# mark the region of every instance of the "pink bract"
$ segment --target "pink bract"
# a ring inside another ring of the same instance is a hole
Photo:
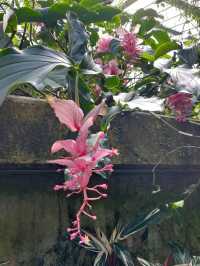
[[[109,52],[110,50],[110,44],[113,38],[112,36],[106,35],[104,37],[103,35],[99,41],[98,40],[97,47],[97,53],[102,53]]]
[[[79,131],[82,133],[86,132],[87,133],[88,128],[92,126],[97,116],[99,115],[104,104],[104,102],[103,102],[97,106],[84,118],[84,114],[80,107],[73,101],[71,100],[64,100],[58,99],[54,97],[48,97],[48,101],[50,105],[53,109],[55,113],[55,114],[61,123],[66,125],[71,131],[76,132],[74,131]]]
[[[191,113],[193,104],[192,101],[192,95],[188,93],[182,92],[178,92],[168,97],[166,101],[167,106],[174,112],[176,116],[176,120],[180,122],[185,122],[187,118],[187,115]]]
[[[68,232],[70,233],[70,239],[72,240],[79,237],[81,243],[87,244],[89,240],[86,235],[83,234],[81,230],[81,216],[85,215],[94,220],[97,217],[89,212],[91,212],[91,202],[107,197],[107,193],[103,192],[107,189],[107,184],[100,184],[93,187],[89,187],[89,183],[90,179],[94,173],[99,174],[103,172],[110,172],[113,170],[111,162],[103,165],[105,166],[99,167],[98,163],[106,157],[111,157],[117,155],[118,153],[116,149],[107,149],[101,147],[101,142],[105,136],[104,132],[100,132],[96,134],[94,139],[89,138],[89,128],[93,125],[94,121],[101,110],[104,104],[103,102],[92,110],[84,117],[83,111],[81,109],[76,103],[70,100],[61,100],[54,98],[49,98],[49,102],[60,122],[66,125],[72,131],[77,131],[78,134],[76,139],[59,140],[54,143],[51,149],[52,153],[54,153],[63,150],[67,152],[69,156],[49,161],[49,163],[54,163],[66,167],[66,172],[68,173],[69,179],[61,184],[55,186],[54,191],[63,190],[68,192],[67,197],[76,194],[83,193],[83,202],[76,215],[76,219],[74,220],[72,228],[68,228]],[[93,196],[88,195],[92,193]]]
[[[124,51],[128,57],[132,58],[130,59],[135,59],[139,56],[140,52],[140,49],[138,45],[138,40],[135,33],[134,32],[130,32],[122,28],[121,28],[116,32],[118,32],[120,41],[121,42],[121,46]]]
[[[106,64],[103,66],[103,73],[109,75],[119,75],[123,72],[122,71],[118,66],[118,62],[117,61],[113,59],[114,60],[111,60]]]

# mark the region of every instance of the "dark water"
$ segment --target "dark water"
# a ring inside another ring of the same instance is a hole
[[[8,262],[8,265],[15,266],[51,266],[92,265],[89,254],[77,246],[66,240],[65,233],[66,228],[70,223],[73,218],[80,203],[80,197],[71,198],[70,200],[65,198],[63,193],[55,193],[52,189],[55,184],[63,181],[63,174],[56,172],[55,167],[45,166],[7,166],[0,166],[0,262]],[[94,225],[102,229],[105,234],[109,235],[120,218],[124,224],[133,220],[140,214],[157,207],[165,203],[178,200],[183,197],[183,193],[192,184],[196,184],[200,176],[200,171],[199,167],[184,166],[178,167],[161,166],[156,173],[156,183],[160,185],[161,193],[152,194],[152,171],[153,166],[121,166],[119,165],[115,167],[115,172],[108,181],[109,185],[109,198],[95,203],[94,209],[97,214],[98,218],[95,224],[87,219],[83,220],[83,226],[91,232],[94,231]],[[178,215],[157,226],[150,228],[148,238],[141,244],[137,238],[129,238],[124,244],[128,246],[132,254],[138,254],[151,260],[162,260],[168,253],[167,242],[171,240],[178,240],[190,248],[196,255],[200,250],[200,201],[199,192],[197,189],[186,203],[185,208],[178,213]],[[102,180],[94,176],[92,183],[99,182]]]

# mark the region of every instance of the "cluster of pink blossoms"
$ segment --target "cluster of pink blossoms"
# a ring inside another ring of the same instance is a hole
[[[118,75],[122,74],[122,70],[119,68],[117,60],[114,59],[109,61],[107,62],[109,63],[103,64],[103,61],[99,58],[98,57],[95,61],[96,63],[100,65],[102,69],[104,74],[107,75]]]
[[[192,95],[188,93],[180,92],[178,92],[168,97],[166,101],[167,106],[175,113],[177,121],[181,122],[185,122],[187,118],[187,116],[191,113],[193,104],[192,101]]]
[[[98,167],[98,163],[106,157],[111,157],[118,154],[117,149],[107,149],[101,147],[101,142],[105,137],[103,132],[97,132],[95,140],[91,143],[89,136],[89,129],[94,123],[95,119],[99,114],[104,104],[102,103],[94,108],[88,115],[84,117],[84,113],[74,101],[70,100],[61,100],[53,97],[48,99],[51,106],[60,122],[65,125],[73,132],[78,132],[78,135],[76,139],[59,140],[54,143],[51,150],[54,153],[64,149],[70,156],[65,157],[55,160],[48,161],[51,163],[55,163],[65,167],[69,177],[69,179],[62,184],[54,186],[55,191],[62,190],[68,192],[67,197],[76,194],[83,193],[83,202],[76,215],[76,219],[72,222],[72,228],[68,228],[68,232],[70,233],[70,239],[80,238],[80,242],[87,244],[88,238],[81,231],[81,216],[85,215],[94,220],[96,219],[96,215],[89,213],[92,207],[91,202],[107,197],[107,184],[100,184],[93,187],[88,186],[93,173],[111,172],[113,170],[113,166],[110,162],[102,167]]]
[[[112,51],[110,49],[110,44],[113,39],[113,37],[109,35],[105,35],[98,41],[97,46],[97,53],[104,53]]]
[[[130,59],[134,59],[138,58],[139,54],[140,54],[141,50],[138,45],[138,40],[134,32],[130,32],[122,28],[121,28],[119,29],[118,30],[119,38],[121,45],[121,46],[125,53]]]
[[[138,40],[135,33],[134,32],[130,32],[122,28],[119,28],[117,31],[119,42],[120,40],[120,45],[126,56],[127,56],[131,59],[136,59],[139,55],[141,50],[140,49],[138,45]],[[110,48],[111,42],[111,41],[115,38],[109,35],[105,35],[98,41],[97,46],[97,53],[103,53],[110,52],[111,50],[111,46]]]

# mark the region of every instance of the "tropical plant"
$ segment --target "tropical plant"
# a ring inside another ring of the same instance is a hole
[[[165,266],[178,265],[199,266],[200,264],[200,256],[192,256],[188,249],[184,248],[179,244],[173,241],[169,243],[169,244],[171,251],[169,255],[166,259],[164,263],[165,264],[155,263],[151,263],[141,258],[138,258],[139,263],[143,266],[148,266],[161,265]]]
[[[2,23],[5,34],[9,35],[9,42],[18,47],[21,51],[14,49],[2,50],[0,55],[1,73],[5,73],[0,76],[1,86],[0,93],[2,102],[10,88],[25,82],[32,84],[38,90],[48,89],[48,93],[52,93],[61,96],[73,98],[78,97],[78,89],[80,96],[81,104],[86,110],[90,110],[95,102],[98,102],[110,92],[115,95],[121,92],[137,91],[137,95],[148,97],[159,94],[160,89],[168,76],[153,65],[154,61],[163,56],[172,50],[180,49],[180,45],[172,39],[170,34],[179,34],[166,28],[158,21],[161,17],[154,9],[140,9],[134,15],[130,15],[117,8],[106,5],[102,0],[91,1],[87,0],[77,1],[63,1],[52,1],[48,2],[36,1],[33,5],[31,1],[24,1],[22,4],[14,1],[12,5],[10,4],[3,5],[4,11]],[[139,27],[139,32],[127,28],[127,23],[132,27]],[[14,72],[16,65],[20,67],[18,73]],[[34,64],[28,64],[34,55]],[[5,78],[9,71],[9,79]],[[46,47],[34,46],[38,44]],[[95,58],[95,64],[91,57]]]
[[[183,204],[179,202],[172,202],[174,203],[167,204],[153,210],[152,211],[140,216],[129,223],[124,225],[120,221],[117,225],[112,232],[110,237],[108,237],[97,227],[95,236],[87,231],[82,231],[85,233],[89,240],[87,243],[79,243],[76,241],[77,244],[86,249],[90,252],[96,254],[96,258],[94,262],[94,266],[116,266],[120,265],[129,266],[134,265],[134,262],[130,252],[123,242],[128,238],[132,236],[138,236],[143,238],[147,231],[149,226],[161,223],[163,219],[169,218],[174,212],[178,208],[183,207]]]

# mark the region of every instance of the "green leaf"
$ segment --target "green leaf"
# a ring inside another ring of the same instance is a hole
[[[117,76],[114,76],[106,78],[105,82],[105,86],[109,89],[111,90],[115,88],[119,88],[118,87],[120,84],[120,78]]]
[[[106,264],[107,257],[105,253],[104,252],[100,252],[100,254],[99,252],[94,262],[94,266],[105,266]]]
[[[156,39],[159,44],[166,43],[164,42],[169,42],[171,41],[169,36],[167,32],[166,31],[158,30],[154,30],[149,34],[151,35]]]
[[[57,52],[47,48],[39,46],[33,46],[35,47],[28,48],[22,51],[19,51],[15,49],[9,49],[0,51],[0,103],[2,103],[9,89],[10,88],[17,84],[25,83],[29,83],[36,87],[41,84],[48,74],[50,72],[57,67],[69,68],[71,67],[71,63],[69,59],[63,53]]]
[[[4,20],[3,19],[4,13],[2,12],[0,12],[0,21]]]
[[[10,43],[10,39],[5,33],[3,30],[3,22],[0,22],[0,49],[7,48],[8,44]]]
[[[161,210],[157,208],[152,211],[145,216],[137,220],[132,223],[130,223],[122,229],[120,236],[120,240],[122,240],[126,238],[131,235],[133,235],[142,230],[146,228],[147,226],[156,222],[158,222],[159,219],[161,214]]]
[[[175,41],[168,41],[170,42],[166,42],[162,44],[156,49],[155,53],[154,57],[155,55],[155,59],[157,59],[162,56],[166,54],[171,51],[176,50],[180,47],[179,46]]]
[[[174,202],[170,204],[170,206],[172,209],[183,208],[184,206],[184,200],[179,201],[175,202]]]
[[[117,256],[122,262],[124,266],[134,266],[133,260],[130,253],[129,253],[128,249],[126,249],[122,246],[118,244],[114,244],[114,246],[115,252]]]
[[[151,18],[147,20],[145,19],[141,20],[140,24],[140,26],[141,24],[140,29],[138,34],[141,36],[143,36],[149,32],[152,28],[156,26],[156,20],[153,18]]]
[[[146,9],[142,8],[138,10],[137,10],[134,15],[133,14],[132,20],[134,24],[138,24],[140,22],[141,18],[147,17],[148,18],[153,18],[157,17],[158,18],[163,18],[162,16],[157,13],[155,9]]]
[[[142,258],[138,257],[137,258],[137,259],[142,266],[152,266],[151,263],[150,263],[146,260]]]
[[[99,35],[97,30],[94,29],[90,29],[90,45],[92,46],[96,46],[97,43],[99,39]]]
[[[43,22],[44,20],[43,14],[42,12],[42,8],[40,12],[40,8],[39,10],[35,10],[29,7],[23,7],[21,8],[20,8],[15,11],[17,18],[19,24],[31,22]]]
[[[26,22],[43,22],[47,25],[51,27],[56,25],[57,21],[66,17],[66,13],[70,11],[75,12],[81,21],[86,24],[107,21],[111,21],[114,16],[122,12],[118,9],[113,7],[101,5],[96,6],[95,10],[91,9],[95,6],[86,8],[80,4],[75,2],[71,3],[71,1],[65,1],[65,3],[55,3],[49,7],[34,9],[27,7],[16,9],[16,13],[18,20],[19,24]]]
[[[89,37],[83,24],[83,23],[78,20],[77,16],[73,12],[69,12],[68,14],[67,12],[67,16],[69,31],[68,29],[69,48],[69,55],[73,61],[77,64],[80,64],[83,60],[84,57],[87,52],[87,45]]]
[[[119,15],[117,15],[113,17],[112,22],[113,23],[114,23],[116,27],[120,27],[122,23],[121,22],[121,16]]]
[[[90,53],[87,52],[84,57],[81,63],[80,68],[81,72],[86,75],[96,75],[101,73],[102,71],[101,67],[97,64],[94,61]]]
[[[152,62],[155,60],[155,57],[147,52],[143,52],[140,56],[140,57],[149,61]]]
[[[6,12],[3,17],[3,28],[4,32],[9,33],[15,32],[17,28],[17,18],[15,12],[11,9],[7,9]]]
[[[152,76],[152,78],[150,75],[149,77],[145,77],[141,80],[137,82],[136,83],[134,87],[135,90],[137,90],[143,86],[149,84],[154,83],[158,81],[157,78]]]
[[[100,0],[82,0],[80,1],[80,5],[81,5],[89,9],[92,7],[97,6],[95,5],[100,4],[103,2]]]

